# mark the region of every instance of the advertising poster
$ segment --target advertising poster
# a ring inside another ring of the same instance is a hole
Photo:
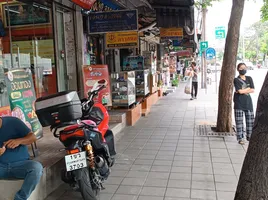
[[[124,57],[123,64],[123,71],[128,71],[139,70],[143,70],[144,68],[144,57],[140,56],[129,56],[125,58]]]
[[[138,35],[137,31],[131,31],[127,32],[121,32],[107,33],[106,36],[106,48],[118,48],[116,49],[125,48],[137,48],[138,46]]]
[[[111,95],[111,93],[110,86],[111,88],[110,79],[108,68],[108,66],[106,65],[85,65],[83,68],[83,72],[84,92],[84,96],[87,97],[88,97],[88,92],[90,92],[94,85],[97,84],[98,81],[104,79],[107,81],[107,87],[100,91],[98,96],[94,98],[95,103],[101,103],[108,106],[112,106]]]
[[[37,138],[41,138],[43,136],[41,124],[40,123],[35,112],[35,101],[36,99],[34,87],[32,79],[32,75],[30,70],[20,69],[15,69],[8,71],[6,74],[6,82],[10,105],[10,109],[12,113],[12,116],[16,117],[20,119],[34,132],[37,137]]]
[[[116,32],[133,31],[137,31],[138,29],[138,15],[137,10],[120,10],[116,11],[99,12],[93,13],[95,12],[89,13],[89,18],[90,22],[89,25],[89,29],[91,34],[101,33]]]
[[[96,0],[73,0],[71,1],[78,5],[82,7],[83,9],[90,10],[93,5],[94,4]]]
[[[12,116],[11,111],[9,106],[3,106],[5,107],[0,107],[0,117],[8,116]]]

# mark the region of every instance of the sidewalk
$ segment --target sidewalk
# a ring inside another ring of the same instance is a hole
[[[183,94],[184,84],[174,93],[162,98],[152,109],[150,114],[146,117],[142,117],[138,123],[133,127],[128,127],[118,136],[117,149],[118,154],[115,166],[112,169],[111,175],[105,185],[106,189],[101,192],[101,200],[195,200],[199,199],[208,200],[233,200],[239,176],[245,153],[245,148],[248,146],[243,147],[237,143],[235,137],[228,137],[224,138],[216,137],[195,137],[194,128],[196,124],[202,124],[208,122],[216,122],[217,110],[217,95],[206,94],[201,90],[197,100],[190,101],[188,95]],[[80,194],[69,190],[68,186],[64,185],[46,200],[81,200]]]

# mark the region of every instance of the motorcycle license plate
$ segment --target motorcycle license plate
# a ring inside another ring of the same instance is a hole
[[[81,152],[74,154],[65,156],[65,160],[66,166],[67,171],[72,171],[87,167],[87,165],[86,152]]]

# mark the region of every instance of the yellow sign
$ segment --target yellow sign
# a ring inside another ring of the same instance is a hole
[[[177,38],[179,38],[183,37],[183,28],[160,28],[160,35],[161,39]]]
[[[137,31],[130,31],[128,32],[120,32],[106,33],[106,47],[109,48],[136,48],[138,45],[138,35]]]

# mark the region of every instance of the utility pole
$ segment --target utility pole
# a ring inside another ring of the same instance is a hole
[[[207,70],[206,61],[206,57],[205,50],[202,54],[201,61],[201,88],[203,89],[207,89]],[[206,17],[207,11],[206,7],[203,6],[202,11],[202,41],[206,41]],[[202,3],[203,5],[205,0],[203,0]]]

